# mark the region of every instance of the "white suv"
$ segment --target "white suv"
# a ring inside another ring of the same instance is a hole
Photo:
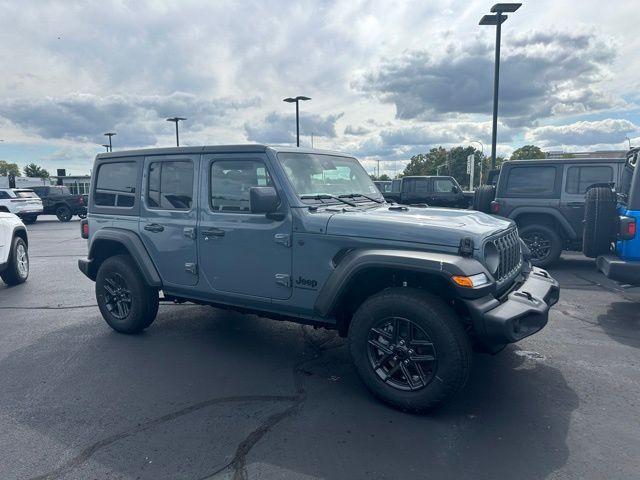
[[[29,189],[3,189],[0,189],[0,212],[9,212],[17,215],[23,220],[25,224],[33,224],[37,219],[38,215],[42,214],[43,210],[43,206],[42,201],[34,191]]]
[[[16,215],[4,212],[0,212],[0,276],[7,285],[16,285],[25,282],[29,274],[28,240],[26,228],[22,222]]]

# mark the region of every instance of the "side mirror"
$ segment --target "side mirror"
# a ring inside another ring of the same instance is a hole
[[[251,187],[249,192],[250,194],[250,209],[251,213],[261,213],[268,214],[276,212],[279,204],[279,198],[276,191],[273,187]]]
[[[460,188],[454,185],[453,187],[452,185],[452,192],[455,193],[460,193]]]

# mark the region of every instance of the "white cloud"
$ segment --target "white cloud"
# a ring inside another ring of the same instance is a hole
[[[561,145],[578,146],[601,145],[617,145],[625,141],[625,137],[633,133],[640,131],[640,127],[628,120],[616,119],[606,119],[595,121],[580,121],[570,124],[539,127],[528,132],[525,136],[527,141],[536,143],[546,147]]]

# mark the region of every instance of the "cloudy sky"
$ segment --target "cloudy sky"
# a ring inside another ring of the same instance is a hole
[[[399,171],[411,155],[437,145],[458,145],[480,140],[489,154],[495,27],[478,27],[478,20],[495,2],[470,0],[368,1],[296,1],[274,0],[240,1],[30,1],[0,1],[0,158],[23,165],[33,161],[53,170],[61,167],[74,174],[88,173],[95,154],[103,150],[103,131],[116,131],[115,149],[173,145],[173,125],[163,119],[176,115],[189,118],[181,127],[181,144],[190,145],[256,142],[275,144],[295,143],[294,108],[281,100],[286,96],[307,95],[313,99],[301,105],[302,144],[309,145],[313,134],[315,147],[348,151],[359,157],[370,172],[380,159],[383,172]],[[635,3],[624,0],[525,0],[522,8],[508,19],[503,28],[501,92],[498,154],[506,155],[523,144],[533,143],[549,150],[577,151],[625,148],[627,136],[640,145],[640,37]]]

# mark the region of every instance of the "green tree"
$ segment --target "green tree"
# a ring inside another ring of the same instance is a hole
[[[530,159],[536,159],[545,158],[545,153],[538,147],[534,145],[526,145],[514,150],[509,160]]]
[[[49,178],[49,174],[47,170],[36,164],[32,163],[24,167],[24,172],[25,176],[29,177],[40,178]]]
[[[487,172],[486,159],[480,151],[471,146],[467,147],[458,146],[448,150],[441,146],[433,148],[426,154],[418,154],[413,156],[404,171],[402,175],[451,175],[459,182],[461,186],[467,187],[469,184],[469,174],[466,173],[467,169],[467,156],[474,154],[476,169],[474,179],[474,184],[478,186],[480,179],[479,164],[483,162],[483,171]]]
[[[438,147],[436,148],[432,148],[427,154],[419,154],[412,156],[409,163],[405,168],[402,175],[404,176],[423,175],[435,175],[437,172],[437,167],[447,163],[447,150],[443,147]],[[445,170],[444,166],[441,171]]]
[[[0,176],[7,176],[10,174],[17,176],[21,176],[20,167],[15,163],[9,163],[0,159]]]

